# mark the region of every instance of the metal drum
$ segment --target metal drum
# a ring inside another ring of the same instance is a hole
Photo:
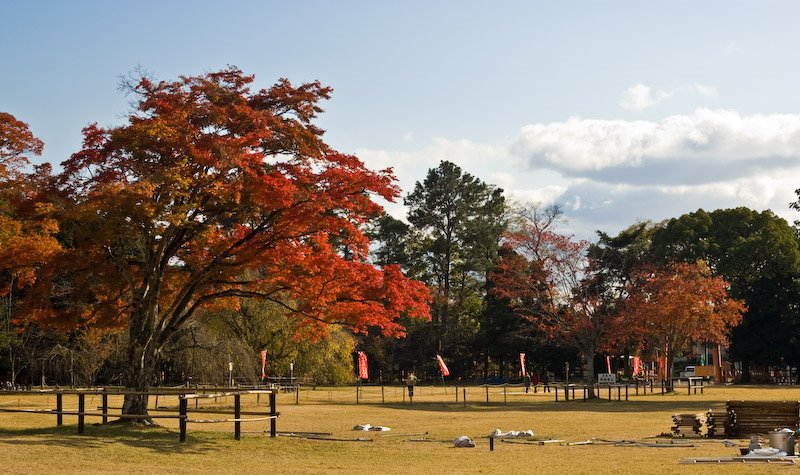
[[[794,433],[791,431],[773,431],[768,434],[769,438],[769,446],[784,452],[788,455],[794,455],[795,444],[794,437]]]

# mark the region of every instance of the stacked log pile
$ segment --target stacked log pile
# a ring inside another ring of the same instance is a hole
[[[745,437],[750,435],[767,433],[774,430],[785,428],[797,429],[800,422],[800,402],[796,401],[727,401],[727,412],[729,421],[730,431],[726,430],[726,436],[733,437]]]
[[[721,410],[715,411],[710,409],[706,414],[706,418],[707,434],[709,438],[731,434],[730,421],[727,410]]]
[[[674,436],[681,437],[695,437],[702,436],[701,431],[704,417],[702,415],[694,414],[675,414],[672,416],[673,422],[672,431]]]

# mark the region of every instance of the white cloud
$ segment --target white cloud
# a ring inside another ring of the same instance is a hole
[[[715,87],[699,83],[667,90],[660,89],[654,90],[650,87],[642,83],[638,83],[625,91],[620,102],[621,107],[628,110],[641,111],[659,104],[666,100],[675,96],[683,94],[696,93],[706,97],[714,98],[718,97],[718,92]]]
[[[505,191],[508,197],[514,202],[527,203],[536,203],[549,204],[563,200],[563,195],[569,187],[565,185],[554,185],[537,188],[528,189],[520,188],[506,188]]]
[[[573,117],[564,122],[531,124],[522,128],[519,138],[512,147],[513,153],[527,160],[532,168],[545,167],[573,177],[583,177],[613,183],[648,184],[693,184],[717,182],[751,175],[765,169],[800,167],[800,115],[788,114],[762,114],[743,116],[734,111],[699,109],[692,114],[671,116],[660,121],[592,120]]]
[[[646,186],[614,185],[590,181],[577,181],[564,192],[564,197],[570,197],[565,212],[569,222],[570,231],[581,237],[591,237],[597,229],[613,234],[638,221],[649,220],[657,222],[703,208],[708,211],[743,206],[757,210],[771,209],[776,214],[791,222],[800,216],[787,205],[796,198],[793,192],[800,181],[800,172],[788,174],[767,174],[711,184],[650,187]],[[573,203],[581,203],[580,207],[568,206]]]
[[[508,154],[507,146],[500,146],[481,144],[468,140],[452,140],[444,138],[434,138],[432,144],[416,150],[410,151],[377,150],[371,149],[357,149],[355,153],[360,158],[371,168],[376,169],[393,168],[404,193],[411,191],[416,181],[423,181],[428,169],[436,167],[443,160],[448,160],[457,164],[469,173],[476,174],[476,170],[486,172],[479,177],[486,179],[491,172],[502,170],[505,163],[516,159]]]
[[[504,189],[508,197],[514,200],[550,203],[559,198],[569,184],[569,180],[555,172],[541,169],[529,169],[523,160],[510,153],[508,144],[494,145],[482,144],[466,140],[452,140],[438,137],[429,145],[413,151],[405,151],[358,149],[356,153],[370,169],[381,169],[392,167],[402,190],[403,196],[412,191],[416,182],[424,180],[429,169],[437,167],[442,160],[449,160],[462,168],[464,172],[469,173],[488,183]],[[404,218],[405,212],[401,197],[396,203],[382,203],[389,213],[398,218]]]
[[[690,114],[671,116],[659,121],[591,120],[574,117],[562,122],[532,124],[523,128],[517,138],[507,144],[484,144],[467,140],[435,139],[426,146],[410,151],[361,149],[356,153],[372,169],[393,167],[404,195],[412,190],[415,182],[424,180],[428,170],[437,166],[441,160],[453,161],[465,171],[505,190],[509,199],[522,202],[563,203],[568,223],[562,230],[582,238],[593,238],[595,229],[614,234],[639,220],[659,221],[703,208],[707,210],[745,206],[757,210],[770,209],[790,221],[800,216],[788,208],[788,203],[796,199],[793,192],[800,184],[800,115],[761,114],[744,115],[728,110],[699,109]],[[406,209],[400,201],[386,205],[387,211],[397,218],[405,218]]]
[[[402,136],[402,140],[405,142],[411,142],[414,140],[414,136],[413,132],[409,131]]]
[[[719,96],[718,90],[714,87],[698,83],[696,83],[686,89],[692,91],[699,93],[704,96],[709,97],[715,98]]]
[[[502,171],[496,171],[491,173],[488,178],[488,182],[493,184],[501,188],[508,189],[514,186],[515,179],[513,174],[508,172]]]
[[[623,94],[620,104],[624,109],[640,111],[655,105],[672,96],[672,92],[661,90],[653,92],[649,86],[639,83],[627,89]]]

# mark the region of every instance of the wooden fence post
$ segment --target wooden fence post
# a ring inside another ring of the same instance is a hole
[[[240,441],[241,435],[241,398],[240,394],[234,394],[234,418],[237,420],[234,422],[235,434],[235,439]]]
[[[277,433],[276,429],[277,425],[277,421],[276,398],[274,391],[269,394],[270,414],[271,418],[270,421],[270,437],[276,437]]]
[[[466,394],[466,388],[467,387],[463,388],[463,398],[462,396],[464,407],[468,406],[467,405]]]
[[[78,397],[78,433],[83,435],[84,431],[84,423],[85,401],[85,394],[79,392]]]
[[[56,394],[56,402],[57,422],[57,426],[61,426],[63,423],[63,416],[62,412],[63,408],[63,394],[60,392]]]
[[[489,403],[489,390],[488,383],[485,387],[485,391],[486,403]]]
[[[381,394],[382,404],[385,404],[385,390],[383,384],[381,387]]]
[[[182,444],[186,441],[187,421],[188,405],[188,401],[185,396],[180,396],[179,405],[179,423],[180,433],[179,440]]]
[[[107,424],[108,420],[108,396],[106,388],[103,389],[102,400],[102,410],[103,414],[102,419],[102,424]]]

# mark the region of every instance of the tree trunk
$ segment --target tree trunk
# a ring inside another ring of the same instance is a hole
[[[674,369],[674,356],[671,352],[667,354],[666,360],[666,364],[665,387],[667,392],[674,392],[672,376]]]
[[[588,351],[582,355],[584,360],[586,371],[586,383],[588,387],[587,394],[589,399],[595,398],[596,396],[594,389],[595,381],[595,368],[594,361],[595,351]]]
[[[142,328],[142,318],[132,318],[129,331],[130,335],[128,354],[128,366],[123,378],[126,391],[136,393],[125,395],[123,404],[122,413],[128,415],[148,415],[148,392],[156,373],[157,363],[159,353],[153,342],[155,338],[154,332]],[[128,420],[147,425],[157,425],[151,418]]]
[[[147,370],[136,366],[131,366],[126,372],[124,378],[126,391],[133,392],[137,394],[125,394],[122,413],[128,415],[148,415],[148,410],[147,408],[149,400],[147,393],[150,387],[149,383],[150,375]],[[150,418],[144,419],[130,419],[130,421],[141,423],[148,425],[154,424]]]
[[[442,329],[440,343],[447,336],[449,325],[449,306],[451,286],[450,278],[451,264],[450,245],[449,238],[446,253],[446,258],[444,278],[444,298],[442,312],[442,322],[441,320]],[[439,348],[439,352],[443,349]]]

